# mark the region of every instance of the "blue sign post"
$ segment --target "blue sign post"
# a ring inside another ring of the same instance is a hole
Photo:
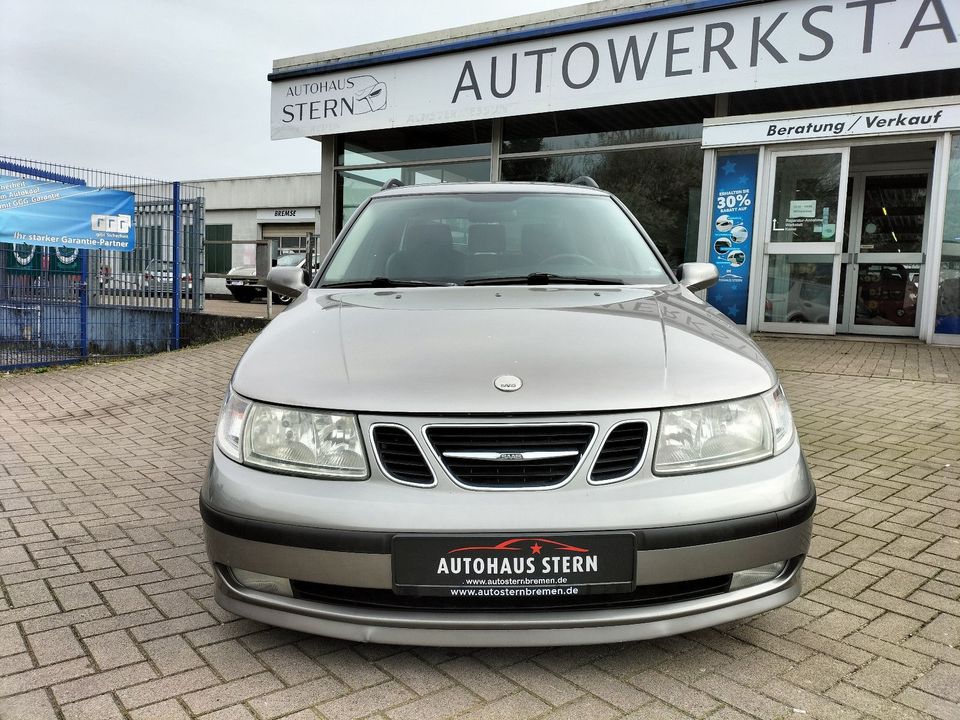
[[[125,252],[133,251],[135,243],[134,220],[134,195],[130,192],[68,184],[48,180],[4,175],[0,175],[0,243],[67,248],[115,250]]]
[[[756,192],[758,153],[747,154],[718,156],[715,174],[714,208],[710,236],[710,261],[718,267],[720,275],[719,282],[707,291],[707,301],[738,324],[746,324],[753,241],[754,211]]]

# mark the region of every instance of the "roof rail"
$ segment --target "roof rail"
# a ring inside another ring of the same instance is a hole
[[[596,181],[592,178],[586,175],[582,175],[573,180],[568,184],[575,185],[585,186],[589,187],[599,189],[599,186]]]
[[[404,186],[404,184],[399,179],[395,178],[391,178],[383,183],[380,189],[381,191]]]

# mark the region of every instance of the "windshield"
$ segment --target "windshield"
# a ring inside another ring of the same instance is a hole
[[[505,192],[408,196],[375,198],[367,205],[343,239],[318,284],[324,285],[386,281],[407,281],[442,284],[524,279],[529,276],[622,282],[626,284],[664,284],[670,280],[640,232],[611,197],[598,195]]]

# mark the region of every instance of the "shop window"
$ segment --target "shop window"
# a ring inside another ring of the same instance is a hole
[[[431,160],[476,157],[488,157],[491,152],[492,121],[485,120],[460,123],[417,126],[394,129],[390,128],[361,133],[353,133],[344,137],[338,145],[337,166],[353,166],[377,164],[390,164]]]
[[[396,178],[406,185],[452,182],[479,181],[490,181],[490,161],[479,161],[474,162],[439,164],[435,165],[373,168],[358,170],[344,170],[337,173],[338,189],[340,193],[340,216],[337,223],[338,231],[363,201],[379,190],[387,180]]]
[[[671,267],[696,259],[703,163],[703,152],[697,145],[676,145],[663,147],[617,151],[503,160],[501,164],[502,180],[557,182],[568,182],[583,174],[593,177],[601,188],[611,192],[624,202],[645,228]]]
[[[833,260],[832,256],[814,255],[770,255],[767,275],[764,319],[768,322],[788,322],[826,324],[830,322],[830,305],[832,284]]]
[[[938,281],[935,331],[939,333],[960,335],[960,135],[954,135],[952,142],[945,211],[942,251]]]
[[[699,139],[702,134],[702,120],[713,116],[714,100],[712,95],[696,98],[642,103],[522,116],[503,119],[503,154],[601,147],[605,146]]]
[[[232,225],[228,224],[206,225],[205,229],[206,233],[205,256],[205,273],[216,273],[227,274],[231,268],[232,262],[232,247],[230,243],[232,239]]]

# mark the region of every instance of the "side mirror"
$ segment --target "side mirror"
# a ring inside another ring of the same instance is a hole
[[[275,266],[269,270],[265,282],[266,287],[271,291],[279,295],[283,295],[293,297],[299,297],[307,288],[303,278],[303,271],[300,267],[284,266]]]
[[[693,292],[713,286],[719,279],[719,272],[717,267],[711,263],[690,262],[681,264],[677,270],[677,275],[681,285]]]

